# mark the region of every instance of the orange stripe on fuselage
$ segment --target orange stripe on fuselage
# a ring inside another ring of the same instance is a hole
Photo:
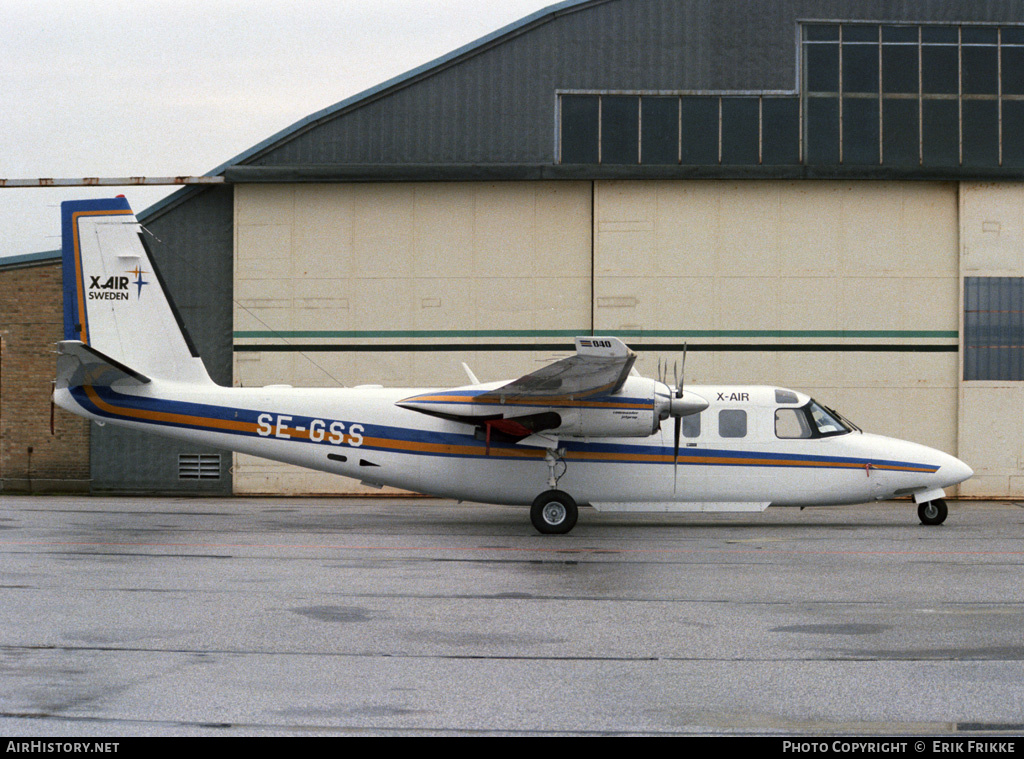
[[[97,407],[113,415],[146,421],[160,422],[172,424],[195,426],[241,432],[257,433],[257,424],[249,422],[237,422],[229,420],[223,420],[142,409],[134,409],[114,406],[101,399],[93,386],[84,386],[85,393]]]

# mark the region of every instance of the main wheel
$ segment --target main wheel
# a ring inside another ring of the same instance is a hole
[[[566,534],[575,526],[578,516],[578,508],[573,498],[566,493],[561,491],[549,490],[539,495],[533,502],[531,509],[531,521],[534,527],[542,534]]]
[[[947,516],[948,510],[946,502],[942,499],[937,499],[932,501],[921,503],[918,507],[918,514],[922,523],[926,525],[937,525],[943,523]]]

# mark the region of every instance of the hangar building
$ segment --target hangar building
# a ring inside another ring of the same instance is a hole
[[[576,334],[618,334],[640,354],[639,370],[653,376],[658,356],[673,359],[688,345],[687,383],[773,383],[808,391],[873,432],[915,440],[956,454],[976,470],[962,496],[1024,497],[1024,5],[1006,0],[773,0],[573,0],[552,6],[431,63],[308,117],[216,169],[225,186],[185,188],[140,216],[160,242],[154,251],[213,378],[238,385],[458,385],[465,360],[482,380],[519,377],[553,354],[569,352]],[[108,427],[91,431],[92,489],[270,493],[363,492],[356,482],[242,456],[205,451]]]

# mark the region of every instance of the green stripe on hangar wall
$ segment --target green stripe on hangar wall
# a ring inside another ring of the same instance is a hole
[[[590,329],[575,330],[363,330],[349,331],[311,330],[275,331],[271,330],[249,331],[237,331],[233,334],[236,339],[257,338],[321,338],[326,339],[421,338],[573,337],[599,334]],[[764,338],[772,337],[809,338],[959,338],[957,330],[615,330],[601,333],[613,335],[622,338],[669,337],[695,337],[714,338],[731,337]]]

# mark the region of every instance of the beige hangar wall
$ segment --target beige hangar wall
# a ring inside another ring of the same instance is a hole
[[[961,493],[972,496],[1021,498],[1024,494],[1024,383],[1011,381],[966,381],[960,387],[959,449],[961,457],[975,469],[975,476],[961,487]],[[960,228],[963,276],[968,277],[1024,277],[1024,185],[1013,183],[960,183]]]
[[[688,342],[687,383],[769,383],[808,391],[871,431],[909,438],[958,454],[960,251],[957,185],[949,182],[705,181],[662,181],[244,185],[235,187],[235,383],[249,386],[283,383],[306,387],[363,384],[450,386],[466,382],[459,363],[466,360],[482,380],[512,378],[532,369],[550,353],[522,351],[400,351],[401,344],[493,343],[508,339],[524,342],[568,342],[565,332],[590,330],[622,335],[632,346]],[[370,493],[353,481],[236,455],[234,485],[237,493]],[[258,345],[381,345],[381,351],[253,351]],[[940,347],[943,352],[847,350],[864,346]],[[640,351],[639,370],[654,375],[658,352]],[[831,350],[779,350],[794,343]]]
[[[299,386],[382,384],[389,386],[453,386],[469,382],[460,364],[465,360],[483,381],[530,372],[547,353],[449,350],[415,352],[398,350],[404,343],[418,346],[457,343],[548,342],[551,331],[590,330],[591,244],[591,183],[557,182],[453,183],[239,185],[235,189],[235,384],[250,386],[284,383]],[[374,493],[354,481],[236,454],[233,485],[237,493]],[[262,345],[323,345],[329,350],[267,351],[237,350]],[[379,352],[351,351],[351,347],[380,346]]]
[[[791,181],[714,181],[686,182],[600,182],[595,193],[595,330],[616,333],[645,332],[631,343],[688,342],[687,383],[777,384],[809,392],[870,431],[919,441],[956,454],[959,299],[957,187],[951,183]],[[857,346],[942,346],[947,352],[876,352],[849,350]],[[644,352],[638,368],[654,375],[657,354]],[[834,350],[778,350],[779,345],[834,346]],[[721,350],[700,350],[710,344],[721,345]]]

